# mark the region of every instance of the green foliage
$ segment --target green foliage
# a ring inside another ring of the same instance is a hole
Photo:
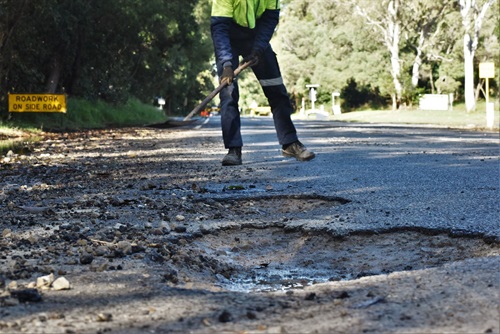
[[[350,78],[355,78],[357,83],[366,83],[378,88],[384,96],[390,91],[392,83],[387,68],[388,60],[372,31],[364,26],[362,20],[354,19],[351,8],[339,1],[328,1],[316,0],[312,1],[300,0],[293,0],[284,10],[277,34],[273,42],[275,49],[279,50],[278,56],[281,64],[283,77],[288,89],[295,97],[298,103],[304,97],[309,104],[307,84],[319,84],[317,105],[323,104],[328,106],[331,102],[331,93],[340,92]]]
[[[354,78],[350,78],[347,82],[346,86],[343,87],[340,93],[340,97],[342,98],[342,102],[341,106],[342,110],[349,111],[356,109],[384,109],[387,105],[386,100],[382,97],[380,91],[376,86],[375,88],[368,84],[366,85],[358,85]]]
[[[149,105],[157,95],[166,99],[165,111],[167,115],[186,114],[213,90],[213,50],[210,34],[210,0],[0,0],[0,115],[0,119],[7,117],[7,93],[65,93],[73,99],[78,98],[96,102],[101,100],[116,106],[122,105],[134,97]],[[271,40],[279,59],[283,78],[293,101],[300,107],[302,98],[308,97],[307,84],[319,84],[317,104],[329,104],[332,93],[346,88],[351,77],[360,89],[367,86],[373,94],[376,86],[382,100],[394,92],[390,55],[382,42],[382,36],[373,29],[373,25],[356,14],[355,4],[378,14],[374,17],[385,18],[388,1],[356,0],[283,0],[282,13],[276,36]],[[460,99],[463,95],[463,34],[461,18],[456,0],[400,0],[401,39],[399,45],[401,72],[399,80],[404,85],[403,98],[408,104],[414,104],[419,94],[437,91],[452,92]],[[495,1],[485,18],[475,61],[495,61],[500,68],[500,44],[499,1]],[[261,106],[267,102],[253,75],[245,73],[240,79],[242,108],[256,100]],[[411,75],[421,31],[426,32],[426,42],[422,46],[422,51],[418,87],[411,87]],[[490,87],[498,92],[497,79],[490,81]]]
[[[248,69],[241,73],[238,79],[238,82],[240,94],[240,102],[239,104],[243,112],[245,113],[249,112],[250,108],[254,101],[256,102],[258,106],[267,106],[268,102],[257,79],[251,70],[252,69]]]
[[[373,91],[375,86],[380,93],[379,101],[385,101],[387,96],[395,93],[390,56],[378,26],[384,26],[387,22],[389,1],[353,0],[287,0],[282,10],[282,16],[276,37],[272,41],[280,61],[283,77],[288,89],[299,102],[302,97],[307,98],[308,91],[306,85],[312,83],[321,85],[318,89],[318,103],[328,104],[332,92],[353,89],[348,87],[351,77],[356,82],[360,91],[362,87],[370,87],[369,91]],[[397,18],[401,28],[401,36],[398,47],[401,72],[398,78],[403,87],[402,101],[406,106],[415,105],[420,94],[440,91],[444,93],[454,93],[456,97],[463,97],[464,68],[463,63],[463,34],[462,23],[457,0],[409,0],[399,2],[399,12]],[[477,57],[481,61],[498,59],[500,44],[498,40],[499,13],[497,0],[489,12],[483,25]],[[419,78],[417,87],[413,86],[411,78],[414,65],[417,60],[420,68],[417,67]],[[370,22],[356,13],[356,4],[374,19]],[[416,58],[418,47],[421,51],[420,60]],[[353,101],[346,101],[347,105],[360,103]],[[490,86],[495,87],[495,80],[491,80]]]
[[[211,89],[211,80],[199,79],[199,75],[210,67],[209,60],[213,54],[207,28],[209,21],[209,0],[98,0],[76,1],[54,0],[1,0],[0,5],[0,21],[0,90],[4,92],[31,93],[57,92],[94,101],[101,100],[117,105],[123,105],[133,96],[149,104],[155,96],[163,96],[167,101],[167,113],[183,113],[198,101],[202,91]],[[0,103],[6,99],[2,95]],[[0,108],[5,117],[5,109]]]

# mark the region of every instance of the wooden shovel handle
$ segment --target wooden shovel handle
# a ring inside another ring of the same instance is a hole
[[[196,114],[202,110],[227,84],[227,81],[225,81],[222,83],[213,91],[196,107],[184,118],[184,122],[189,120]],[[234,74],[235,79],[239,74],[239,73],[253,64],[252,62],[245,62],[247,63],[242,63],[235,69]]]

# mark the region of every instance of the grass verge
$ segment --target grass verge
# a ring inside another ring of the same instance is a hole
[[[119,106],[114,106],[101,101],[92,102],[81,99],[68,99],[68,109],[67,113],[12,113],[10,120],[2,128],[14,128],[26,130],[35,129],[47,131],[68,131],[88,129],[94,129],[114,127],[140,126],[142,125],[165,121],[166,117],[163,111],[134,99],[129,100],[125,105]]]
[[[370,123],[391,124],[411,124],[432,126],[448,128],[455,128],[477,130],[493,130],[498,131],[500,122],[499,103],[495,104],[493,127],[487,127],[486,110],[486,104],[481,102],[477,104],[476,112],[466,112],[464,104],[458,104],[451,110],[444,111],[438,110],[433,110],[403,109],[394,111],[390,110],[369,110],[348,112],[337,115],[330,116],[329,120],[348,122]]]

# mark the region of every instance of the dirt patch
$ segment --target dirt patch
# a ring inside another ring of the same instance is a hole
[[[220,217],[222,211],[226,217],[238,217],[244,220],[258,219],[264,221],[272,219],[276,219],[276,215],[283,217],[295,218],[303,216],[311,216],[350,202],[348,199],[316,195],[278,195],[256,196],[252,194],[252,188],[246,189],[238,188],[244,186],[228,186],[242,190],[231,191],[229,196],[225,196],[212,198],[205,198],[201,201],[201,205],[200,209],[204,208],[205,215],[208,217]],[[239,196],[232,196],[236,191]],[[227,190],[223,189],[223,192],[230,192]]]

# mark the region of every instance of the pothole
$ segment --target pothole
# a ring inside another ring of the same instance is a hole
[[[324,233],[311,233],[299,231],[287,232],[280,228],[267,228],[263,229],[245,228],[246,229],[221,231],[216,234],[210,234],[193,241],[189,248],[190,254],[198,254],[204,266],[208,266],[214,279],[213,283],[227,290],[251,292],[256,291],[270,291],[295,289],[314,284],[331,281],[351,280],[367,276],[422,269],[439,266],[452,262],[473,258],[499,255],[499,244],[486,242],[482,238],[461,237],[451,237],[445,234],[432,235],[413,231],[396,232],[368,235],[353,235],[347,238],[340,238]]]
[[[240,198],[224,199],[224,202],[230,202],[227,204],[232,204],[237,203],[237,207],[241,210],[247,210],[256,211],[262,213],[289,213],[306,212],[318,209],[324,209],[328,207],[334,207],[351,202],[349,200],[338,197],[331,197],[316,195],[286,195],[284,196],[266,196],[249,198],[249,197]]]
[[[235,196],[218,198],[202,199],[197,204],[202,206],[201,210],[208,219],[214,219],[227,218],[232,216],[247,219],[258,218],[262,220],[280,215],[282,217],[291,216],[298,218],[305,216],[319,215],[327,213],[330,209],[335,210],[338,206],[346,204],[351,201],[340,197],[323,196],[315,194],[309,195],[274,195],[250,196],[243,192],[241,197]]]

